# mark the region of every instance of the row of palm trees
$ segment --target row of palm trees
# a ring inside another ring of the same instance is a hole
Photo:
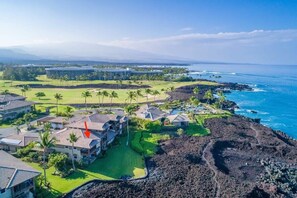
[[[161,94],[158,90],[153,90],[148,88],[144,90],[144,94],[143,91],[140,89],[139,89],[135,91],[128,91],[127,93],[127,97],[125,101],[128,101],[130,105],[131,104],[133,100],[134,101],[138,102],[140,97],[146,97],[146,98],[148,102],[149,96],[150,95],[152,95],[154,97],[154,101],[155,101],[157,96]],[[96,93],[97,98],[98,96],[98,103],[104,103],[104,99],[107,98],[108,98],[110,99],[111,107],[114,99],[119,97],[117,92],[115,91],[108,92],[107,90],[98,90]],[[84,91],[83,91],[81,95],[84,99],[85,106],[87,109],[87,99],[93,96],[91,92],[88,90]],[[63,98],[63,95],[60,93],[56,93],[55,95],[54,93],[54,97],[56,101],[57,114],[58,112],[59,100],[60,102]],[[173,89],[173,87],[169,89]]]
[[[222,91],[218,91],[220,92],[217,92],[218,98],[218,102],[220,106],[220,108],[222,108],[224,101],[225,103],[226,98],[223,92]],[[214,99],[213,93],[212,90],[207,90],[204,95],[203,98],[206,99],[208,104],[210,103],[210,101]],[[193,90],[193,94],[197,96],[199,95],[200,91],[201,90],[197,87],[196,86]],[[192,99],[191,97],[190,101],[193,102],[195,102],[193,97]]]

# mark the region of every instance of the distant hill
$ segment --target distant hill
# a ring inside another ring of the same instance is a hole
[[[17,50],[8,49],[0,48],[0,62],[10,62],[26,60],[38,60],[41,59],[37,56],[23,52],[21,52]]]
[[[137,62],[146,63],[187,63],[190,61],[188,60],[177,57],[175,57],[164,55],[155,54],[144,52],[123,48],[89,43],[71,42],[65,43],[41,44],[16,46],[8,48],[4,48],[0,49],[0,62],[9,62],[30,61],[34,61],[38,60],[41,61],[45,60],[68,61],[89,61],[110,62],[133,63]]]

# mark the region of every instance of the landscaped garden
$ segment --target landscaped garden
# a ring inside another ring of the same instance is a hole
[[[91,180],[96,179],[102,179],[107,180],[118,179],[124,176],[130,176],[134,178],[137,178],[145,176],[145,172],[144,168],[145,166],[143,157],[128,146],[126,146],[126,137],[120,137],[118,142],[119,144],[114,145],[109,149],[107,151],[105,156],[96,160],[90,165],[82,169],[78,169],[70,175],[63,178],[59,176],[53,175],[55,168],[51,167],[46,170],[47,174],[47,179],[51,186],[50,190],[46,194],[47,197],[56,197],[63,194],[68,192],[77,187]],[[43,169],[39,164],[35,163],[28,163],[33,167],[43,173]]]

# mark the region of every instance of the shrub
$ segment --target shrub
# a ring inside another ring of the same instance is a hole
[[[180,136],[184,134],[184,130],[181,128],[180,127],[177,131],[177,134]]]
[[[25,147],[17,150],[17,156],[23,158],[21,157],[26,157],[30,152],[33,147],[34,149],[35,144],[36,143],[32,142]]]

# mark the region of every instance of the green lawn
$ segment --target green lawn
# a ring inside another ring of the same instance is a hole
[[[47,176],[48,180],[51,184],[52,189],[47,197],[54,197],[62,194],[68,192],[78,186],[88,181],[95,179],[101,179],[108,180],[117,179],[124,175],[129,175],[135,178],[141,177],[145,175],[144,166],[145,168],[143,157],[137,153],[125,144],[126,137],[121,137],[119,140],[120,144],[111,147],[107,152],[106,156],[97,160],[85,169],[78,169],[76,172],[65,178],[60,178],[62,177],[51,175],[54,171],[53,167],[47,169]],[[42,172],[42,168],[36,163],[28,163],[33,167]]]
[[[54,96],[55,93],[59,93],[63,95],[63,100],[60,101],[61,104],[65,104],[84,103],[84,98],[81,97],[81,93],[86,90],[81,88],[77,89],[71,89],[49,88],[33,88],[25,94],[28,100],[33,101],[40,103],[56,103]],[[6,89],[13,93],[20,94],[21,96],[21,90],[15,86],[17,85],[28,84],[42,84],[59,85],[68,86],[84,84],[108,83],[115,84],[116,82],[115,80],[111,81],[93,80],[95,81],[72,81],[62,82],[58,80],[48,79],[43,75],[38,77],[38,81],[12,81],[0,80],[0,90],[5,90]],[[218,83],[205,81],[187,82],[178,82],[156,81],[140,81],[145,85],[150,85],[152,90],[157,90],[162,94],[156,96],[155,100],[164,99],[167,97],[167,93],[161,92],[161,89],[166,89],[172,86],[176,87],[175,88],[187,85],[197,84],[206,85],[215,85]],[[119,98],[116,98],[112,101],[115,103],[123,103],[127,97],[127,93],[130,89],[114,89],[118,94]],[[98,99],[96,96],[96,89],[90,88],[93,97],[87,99],[87,103],[98,103]],[[38,92],[43,92],[47,95],[39,99],[34,95]],[[146,102],[146,97],[141,97],[137,102]],[[110,98],[105,98],[103,102],[108,103],[110,102]],[[154,96],[150,96],[148,101],[154,101]],[[123,84],[128,84],[128,81],[123,81]],[[111,89],[106,89],[107,91],[111,92]],[[143,93],[144,95],[144,89],[142,89]]]
[[[163,140],[170,139],[170,135],[165,133],[150,133],[146,131],[142,130],[138,130],[134,129],[133,132],[131,143],[131,147],[136,151],[139,153],[143,154],[145,156],[153,156],[156,152],[158,141]]]
[[[185,133],[188,135],[193,136],[202,136],[210,134],[210,131],[203,126],[203,125],[196,123],[189,123],[189,126],[185,129]]]

